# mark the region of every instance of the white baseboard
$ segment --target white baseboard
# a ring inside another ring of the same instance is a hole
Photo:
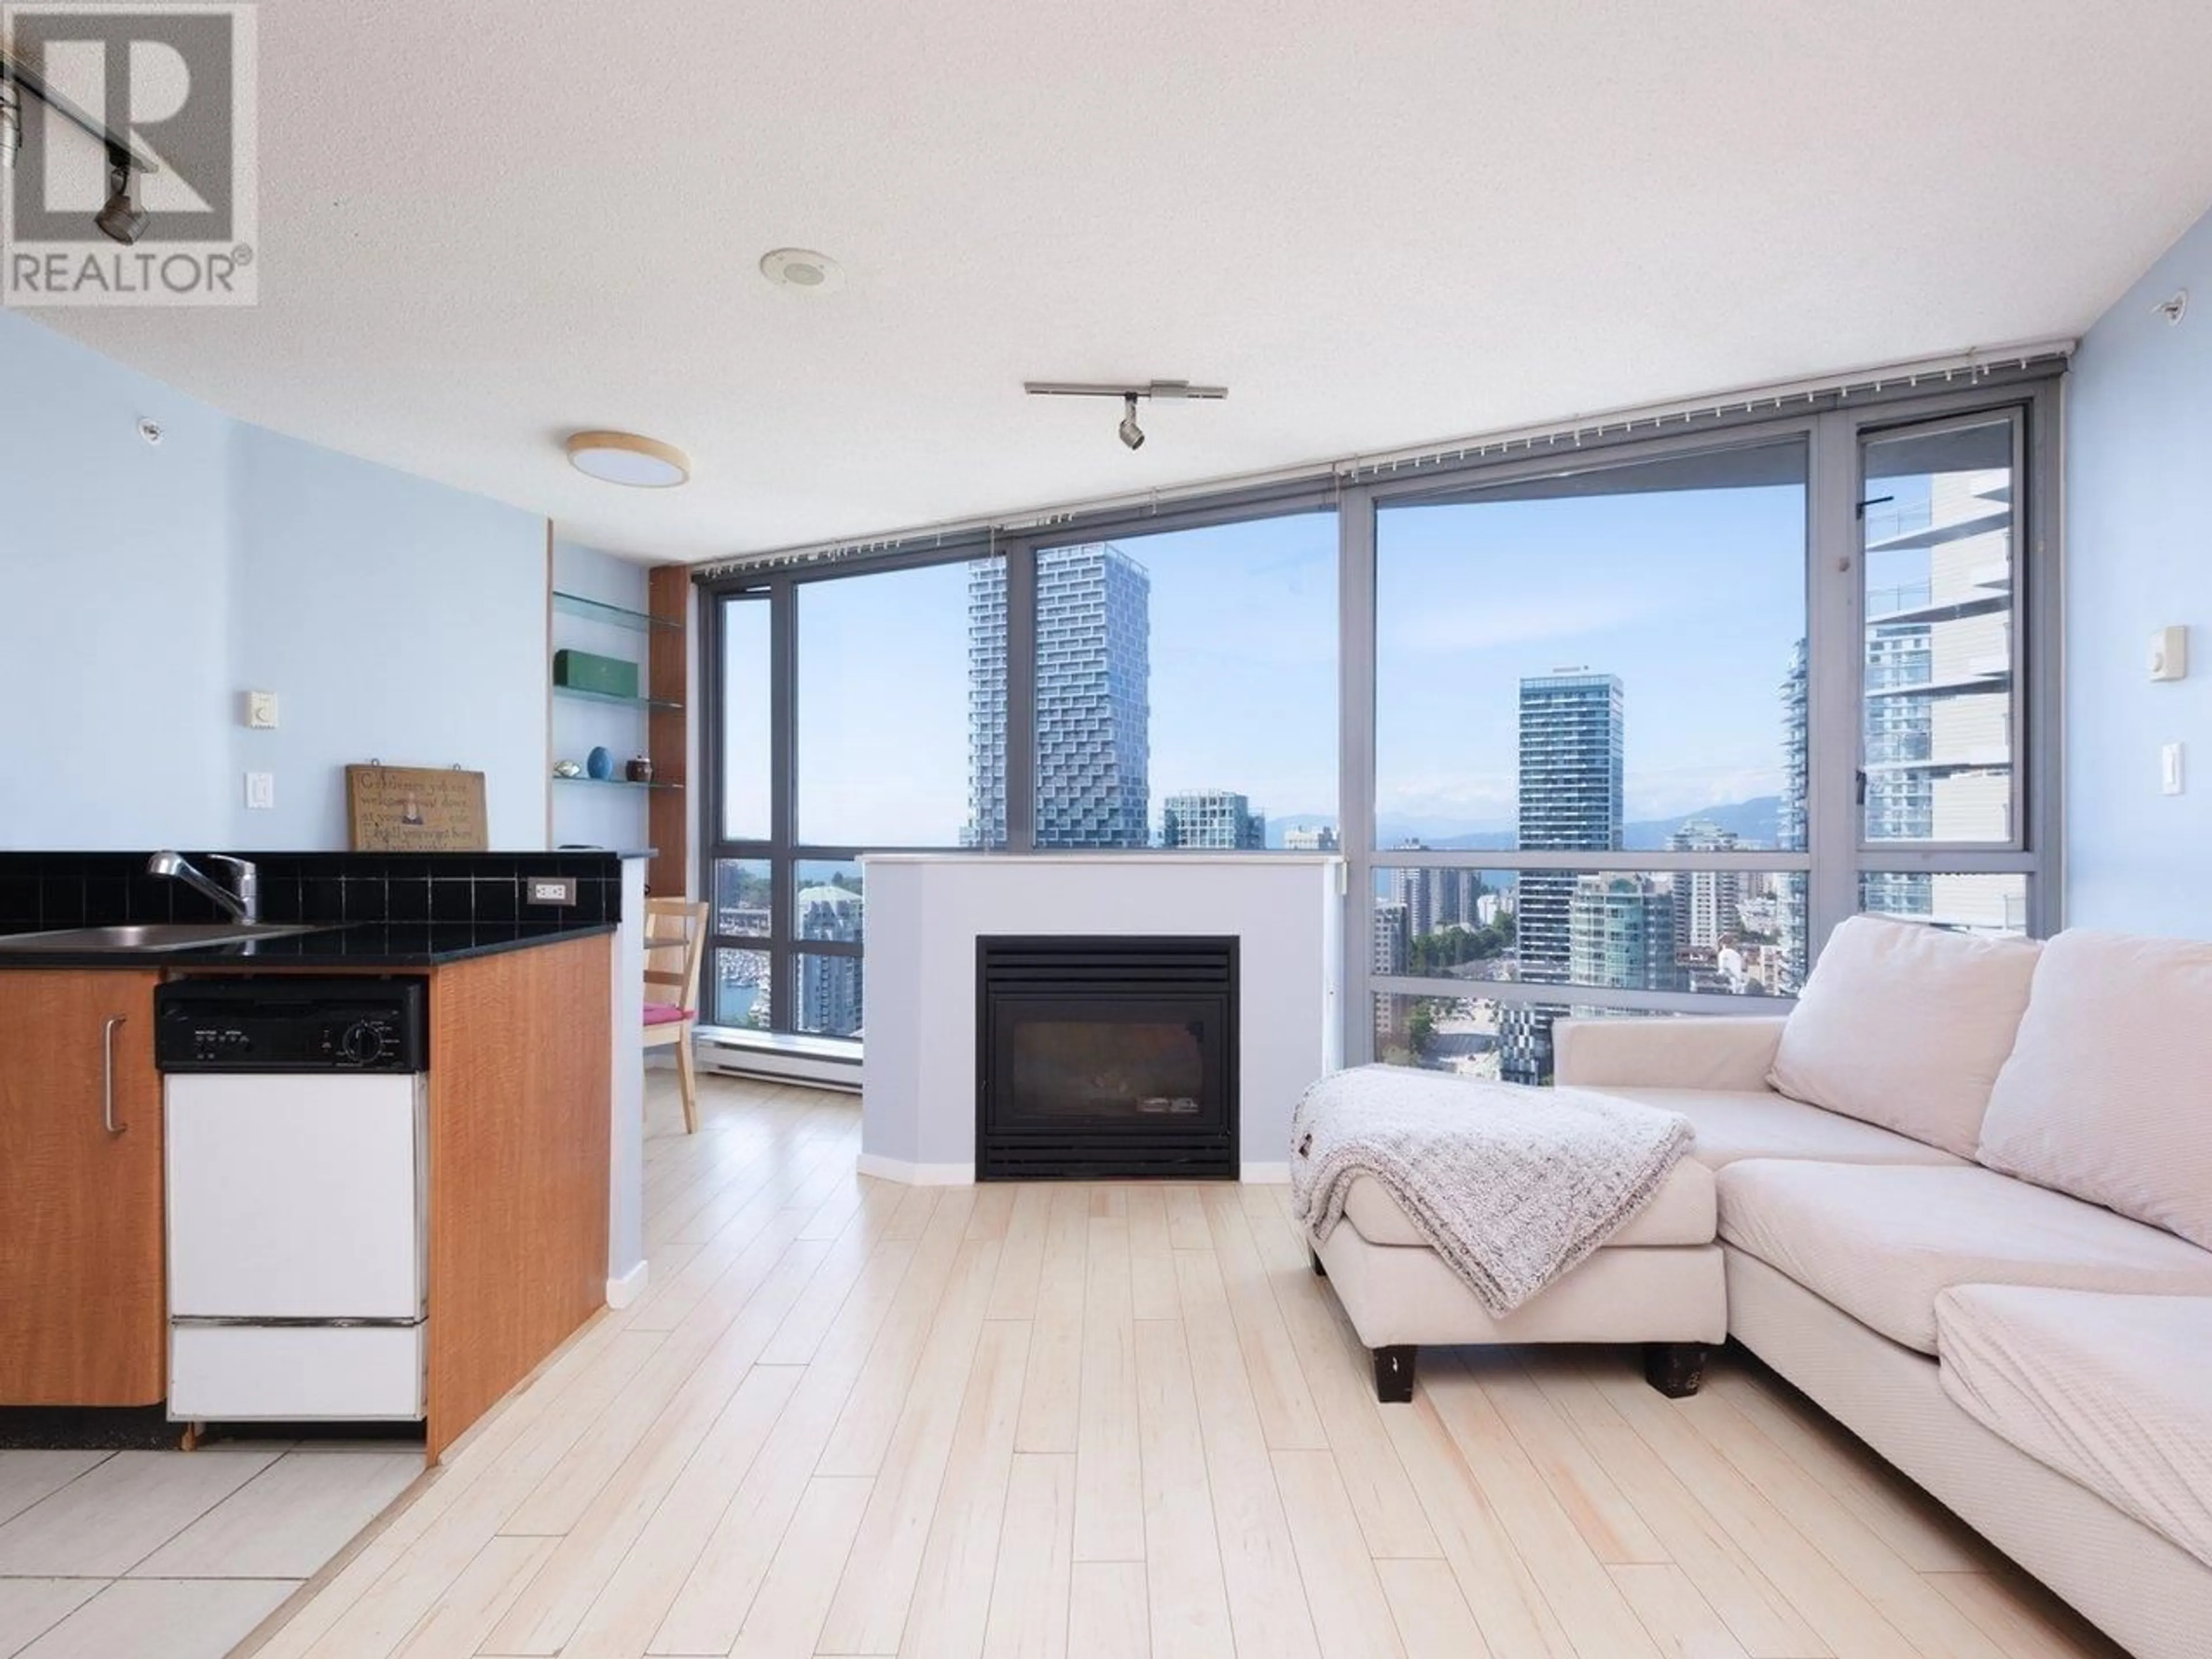
[[[974,1164],[917,1164],[865,1152],[857,1157],[856,1166],[859,1174],[914,1186],[951,1186],[975,1184]],[[1288,1163],[1247,1163],[1240,1166],[1240,1180],[1249,1184],[1285,1185],[1290,1181]]]
[[[864,1152],[858,1156],[856,1167],[859,1174],[915,1186],[955,1186],[975,1184],[974,1164],[920,1164],[895,1159]]]
[[[611,1310],[618,1310],[632,1304],[642,1295],[647,1285],[649,1261],[641,1261],[624,1275],[607,1279],[605,1291],[607,1305]]]

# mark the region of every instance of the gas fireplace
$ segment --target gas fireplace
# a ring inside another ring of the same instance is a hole
[[[1234,1178],[1238,1174],[1237,1048],[1237,941],[1232,937],[1022,936],[978,937],[976,1175],[982,1180],[1119,1177]]]

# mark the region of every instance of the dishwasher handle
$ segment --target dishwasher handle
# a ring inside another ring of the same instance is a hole
[[[102,1111],[104,1129],[111,1137],[121,1134],[127,1127],[117,1122],[115,1115],[114,1035],[117,1028],[125,1023],[126,1016],[111,1016],[106,1021],[103,1032]]]

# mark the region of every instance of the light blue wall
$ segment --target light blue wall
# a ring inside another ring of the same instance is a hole
[[[488,830],[493,847],[520,848],[546,845],[545,520],[523,511],[243,424],[232,441],[234,550],[229,665],[236,687],[277,691],[282,720],[276,732],[248,730],[234,719],[228,744],[233,773],[273,772],[276,809],[237,811],[233,844],[248,848],[342,847],[347,840],[343,767],[374,757],[392,764],[465,768],[486,773]]]
[[[2066,620],[2067,917],[2069,925],[2212,938],[2212,216],[2191,229],[2082,338],[2069,377],[2066,426],[2067,610]],[[2181,683],[2152,684],[2147,671],[2151,635],[2172,623],[2191,627],[2191,673]],[[2175,740],[2185,744],[2186,793],[2173,798],[2160,793],[2160,746]],[[2195,297],[2181,324],[2170,325],[2153,307],[2181,288]]]
[[[173,840],[187,845],[221,845],[232,828],[223,731],[228,695],[227,571],[231,532],[227,458],[234,423],[201,405],[13,314],[0,313],[0,847],[118,848]],[[137,431],[142,416],[159,422],[163,442],[149,447]]]
[[[546,844],[545,530],[544,519],[236,422],[17,316],[0,313],[0,848],[111,848],[157,845],[310,849],[344,846],[342,765],[364,759],[485,769],[492,844],[521,849]],[[279,693],[282,724],[274,733],[245,730],[242,693],[251,688]],[[243,772],[275,773],[275,811],[245,810]],[[149,447],[135,429],[142,415],[161,422],[164,441]]]

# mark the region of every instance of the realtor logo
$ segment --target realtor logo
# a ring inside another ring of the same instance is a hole
[[[0,301],[12,307],[155,307],[252,305],[258,298],[255,13],[250,5],[198,2],[114,6],[71,0],[0,3],[0,149],[21,149],[0,179]]]

